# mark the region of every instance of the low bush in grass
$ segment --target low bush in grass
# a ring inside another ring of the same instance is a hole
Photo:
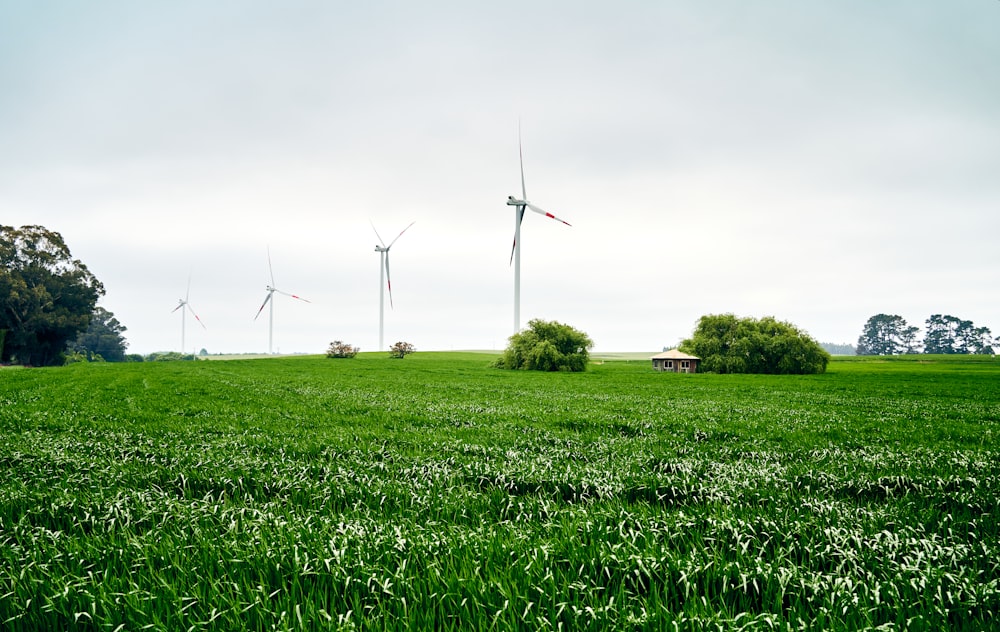
[[[352,346],[348,343],[343,342],[339,340],[331,342],[326,354],[327,358],[354,358],[361,349],[358,347]]]

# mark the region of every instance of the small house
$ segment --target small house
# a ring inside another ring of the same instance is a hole
[[[696,373],[700,358],[681,352],[676,349],[673,349],[656,355],[652,356],[652,361],[653,369],[659,371],[665,371],[679,373]]]

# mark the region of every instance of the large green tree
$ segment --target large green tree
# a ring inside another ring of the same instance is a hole
[[[99,358],[111,362],[124,362],[127,345],[123,335],[126,329],[115,317],[113,313],[98,305],[92,314],[89,325],[86,331],[79,334],[75,340],[69,344],[69,351],[84,354],[89,362]]]
[[[992,334],[987,327],[976,327],[971,320],[965,320],[949,315],[934,314],[930,316],[926,322],[926,332],[924,340],[924,352],[930,354],[994,354]]]
[[[857,355],[893,355],[914,353],[918,352],[917,335],[919,331],[917,327],[909,326],[904,318],[898,315],[891,315],[880,313],[869,318],[857,343]]]
[[[547,371],[565,371],[578,372],[585,371],[589,358],[589,351],[593,346],[592,340],[584,333],[568,325],[554,321],[534,319],[528,322],[528,328],[511,336],[505,352],[493,365],[500,368]]]
[[[722,373],[810,374],[824,372],[831,356],[811,337],[791,324],[768,317],[760,318],[739,318],[732,314],[702,316],[691,338],[682,341],[679,348],[683,352],[698,356],[701,360],[699,371]]]
[[[0,328],[3,332],[0,360],[40,366],[60,364],[66,344],[87,328],[98,299],[104,294],[103,286],[82,262],[74,259],[60,234],[40,226],[29,225],[18,228],[0,225]]]

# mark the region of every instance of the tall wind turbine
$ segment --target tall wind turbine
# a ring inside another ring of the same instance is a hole
[[[384,295],[386,287],[388,287],[390,300],[390,305],[392,308],[391,282],[391,278],[389,274],[389,265],[388,254],[391,247],[416,221],[413,221],[392,241],[387,247],[372,223],[373,230],[379,240],[380,244],[375,246],[375,251],[380,253],[380,305],[379,328],[379,349],[383,351],[384,313]]]
[[[515,233],[511,256],[514,267],[514,333],[519,332],[521,327],[520,322],[520,252],[521,246],[520,229],[526,208],[569,226],[569,223],[534,205],[527,200],[523,163],[523,154],[521,146],[520,127],[519,129],[519,153],[522,189],[522,196],[519,200],[513,196],[508,196],[507,205],[515,207]]]
[[[269,250],[268,248],[268,262],[271,279],[271,284],[266,286],[267,295],[254,318],[255,322],[267,304],[270,303],[269,316],[269,328],[268,355],[272,354],[273,338],[273,319],[274,305],[273,294],[276,293],[282,294],[308,303],[308,300],[293,294],[285,292],[276,288],[275,285]]]
[[[182,313],[182,336],[181,353],[183,354],[185,350],[185,328],[186,312],[189,310],[201,326],[205,329],[207,329],[203,322],[202,322],[189,303],[190,285],[191,280],[189,276],[188,288],[184,299],[179,299],[178,304],[171,312],[171,314],[181,309]]]

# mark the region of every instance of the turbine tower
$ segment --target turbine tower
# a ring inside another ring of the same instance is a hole
[[[508,196],[507,205],[515,207],[515,232],[511,258],[514,268],[514,333],[518,333],[521,327],[520,320],[520,252],[521,246],[520,229],[526,208],[569,226],[569,223],[534,205],[527,200],[523,163],[523,155],[519,126],[519,154],[522,190],[522,196],[519,200],[513,196]]]
[[[181,336],[182,342],[180,352],[183,354],[185,350],[185,328],[186,312],[189,310],[201,326],[205,329],[207,329],[203,322],[202,322],[189,303],[190,285],[191,280],[189,276],[187,292],[184,299],[179,299],[178,304],[170,313],[174,313],[180,309],[182,313],[182,327]]]
[[[276,288],[275,285],[269,250],[268,248],[268,263],[271,280],[271,284],[266,286],[267,295],[254,318],[255,322],[266,305],[270,302],[269,315],[268,355],[272,354],[273,342],[273,322],[274,302],[273,297],[274,293],[278,293],[309,303],[310,301],[296,295],[285,292]]]
[[[372,227],[379,241],[379,245],[375,245],[375,251],[380,253],[380,300],[379,323],[379,350],[383,350],[384,316],[384,297],[386,286],[389,291],[390,305],[392,308],[391,279],[389,272],[389,262],[388,257],[389,251],[394,243],[416,222],[414,221],[401,231],[387,247],[372,223]]]

